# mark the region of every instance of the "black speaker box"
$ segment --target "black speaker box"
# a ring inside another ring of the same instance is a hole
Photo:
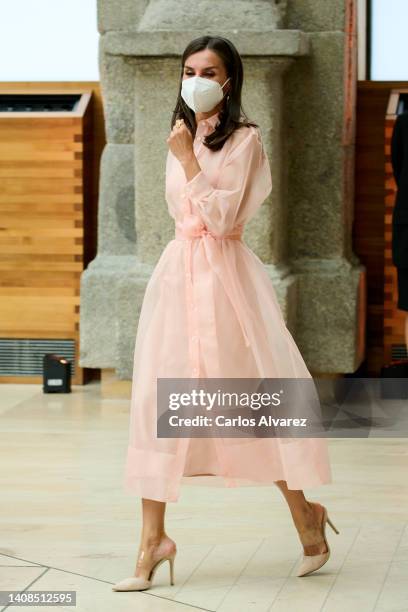
[[[43,393],[67,393],[71,392],[71,362],[62,356],[56,354],[48,353],[44,355],[43,362]]]

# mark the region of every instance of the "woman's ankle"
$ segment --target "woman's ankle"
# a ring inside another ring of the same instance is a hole
[[[302,506],[298,506],[296,509],[292,511],[292,515],[294,522],[297,527],[306,526],[304,525],[311,526],[316,522],[316,508],[311,503],[306,500]]]
[[[153,546],[157,545],[164,539],[168,537],[165,531],[159,530],[161,531],[154,531],[143,533],[142,532],[141,541],[145,546]]]

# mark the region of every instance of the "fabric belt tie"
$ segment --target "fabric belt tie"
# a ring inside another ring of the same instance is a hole
[[[203,241],[208,262],[218,277],[234,309],[243,334],[246,346],[251,346],[245,325],[245,312],[246,300],[237,281],[236,273],[229,269],[227,258],[223,257],[220,247],[222,240],[241,240],[243,232],[243,225],[236,225],[231,232],[222,236],[216,236],[210,232],[197,216],[187,213],[181,222],[177,220],[175,228],[175,239],[185,241],[185,265],[187,306],[192,305],[192,313],[189,308],[190,320],[190,328],[196,331],[192,338],[195,342],[192,347],[192,355],[194,364],[193,375],[199,375],[198,326],[192,314],[197,311],[194,301],[194,286],[192,274],[192,249],[194,240],[199,239]],[[209,299],[208,293],[203,293],[202,299]]]

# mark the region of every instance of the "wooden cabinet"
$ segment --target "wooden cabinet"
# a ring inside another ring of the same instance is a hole
[[[48,352],[58,353],[72,361],[72,382],[79,385],[84,382],[84,372],[78,364],[80,291],[80,275],[95,254],[96,240],[96,207],[90,196],[90,164],[92,133],[92,92],[40,91],[17,92],[1,90],[0,98],[0,382],[42,382],[42,367],[43,355]]]

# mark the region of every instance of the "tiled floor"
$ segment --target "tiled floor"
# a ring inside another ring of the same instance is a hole
[[[329,441],[334,483],[306,492],[309,498],[325,504],[340,534],[327,530],[333,556],[320,571],[308,577],[296,578],[295,571],[301,557],[301,546],[283,497],[276,486],[232,489],[184,485],[179,502],[167,505],[167,532],[179,544],[175,565],[175,586],[169,586],[169,564],[162,564],[156,574],[154,588],[144,592],[113,593],[110,586],[133,572],[140,528],[140,499],[123,494],[122,473],[127,441],[129,400],[100,400],[98,383],[73,389],[72,395],[43,395],[41,385],[3,385],[0,389],[0,443],[1,489],[0,590],[76,590],[76,606],[46,606],[46,610],[169,612],[201,609],[222,612],[338,612],[408,612],[408,448],[405,439],[333,439]],[[45,609],[31,605],[30,610]]]

